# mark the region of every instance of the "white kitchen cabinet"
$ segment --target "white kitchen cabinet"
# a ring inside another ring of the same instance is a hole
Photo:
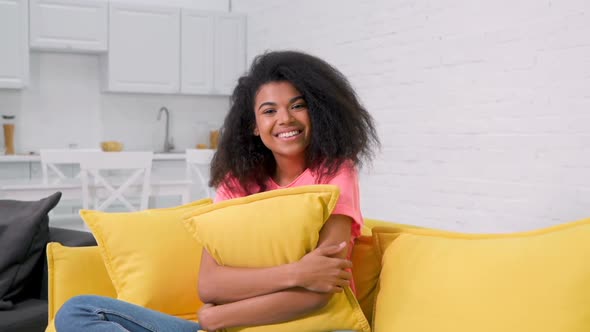
[[[181,92],[188,94],[207,94],[230,95],[237,82],[237,78],[245,71],[246,51],[245,41],[246,31],[246,23],[245,16],[237,14],[221,14],[190,10],[183,10],[182,17],[182,30],[181,75],[182,79]]]
[[[111,3],[109,7],[109,49],[106,66],[106,90],[116,92],[171,93],[178,93],[180,82],[180,9],[115,3]]]
[[[27,85],[29,74],[29,58],[28,35],[28,0],[0,0],[0,88],[21,88]]]
[[[108,0],[30,0],[30,45],[32,49],[47,50],[56,50],[90,52],[103,52],[107,50],[108,15]]]
[[[207,94],[212,93],[214,86],[214,65],[213,67],[214,54],[213,50],[214,44],[214,32],[215,16],[205,12],[190,10],[182,10],[182,23],[181,62],[181,92],[187,94]]]
[[[215,57],[214,93],[226,95],[230,95],[236,85],[238,78],[244,73],[246,66],[246,17],[242,15],[223,14],[216,16],[215,32]]]

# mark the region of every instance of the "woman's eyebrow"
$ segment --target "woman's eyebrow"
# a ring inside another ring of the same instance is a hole
[[[276,106],[277,104],[273,102],[265,102],[261,104],[260,104],[258,108],[259,111],[263,106]]]
[[[289,103],[292,103],[299,99],[304,99],[302,95],[301,95],[294,97],[289,100]]]
[[[265,102],[261,104],[260,104],[258,108],[259,111],[263,106],[276,106],[278,105],[274,102]],[[292,103],[300,99],[304,99],[302,95],[301,95],[293,97],[289,101],[289,103]]]

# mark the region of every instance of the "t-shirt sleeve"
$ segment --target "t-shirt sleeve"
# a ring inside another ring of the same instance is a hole
[[[345,215],[353,219],[352,234],[355,238],[361,235],[361,228],[364,223],[360,208],[359,182],[358,177],[358,172],[355,166],[344,164],[334,177],[329,180],[326,184],[337,185],[340,189],[340,194],[339,199],[332,214],[336,214]]]

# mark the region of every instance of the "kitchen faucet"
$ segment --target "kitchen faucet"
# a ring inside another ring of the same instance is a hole
[[[169,137],[169,112],[167,108],[163,106],[164,107],[161,107],[158,113],[157,120],[159,121],[163,112],[166,114],[166,125],[165,129],[164,148],[164,152],[166,153],[172,151],[174,148],[173,142],[171,137]]]

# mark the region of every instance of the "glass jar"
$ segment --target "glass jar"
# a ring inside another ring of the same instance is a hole
[[[5,152],[6,155],[15,155],[15,146],[14,142],[15,130],[15,115],[2,115],[3,129],[4,134]]]

